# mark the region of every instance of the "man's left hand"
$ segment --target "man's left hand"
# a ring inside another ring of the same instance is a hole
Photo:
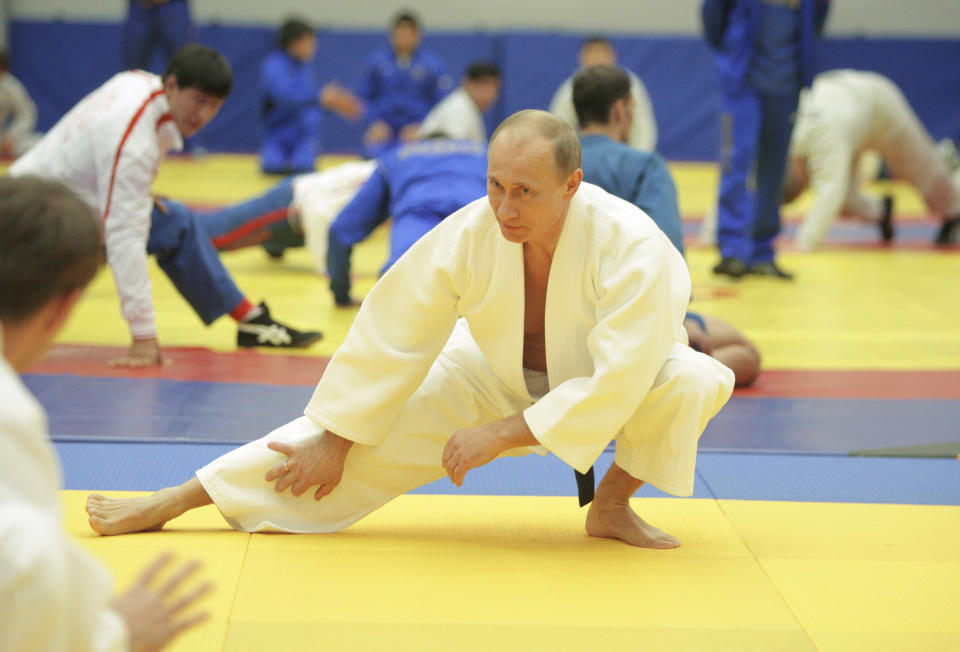
[[[458,486],[462,486],[464,476],[469,470],[486,464],[499,456],[502,452],[515,447],[534,445],[539,443],[529,429],[521,413],[483,425],[456,431],[444,447],[442,463],[453,483]]]

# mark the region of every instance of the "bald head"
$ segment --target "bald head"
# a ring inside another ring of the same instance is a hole
[[[565,121],[548,112],[540,110],[522,110],[506,118],[496,129],[490,139],[491,148],[498,138],[525,140],[543,139],[549,142],[553,150],[555,166],[560,177],[564,179],[581,166],[581,149],[577,135]]]

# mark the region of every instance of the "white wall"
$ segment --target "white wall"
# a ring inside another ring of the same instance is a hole
[[[360,0],[355,2],[306,0],[191,0],[192,13],[197,23],[215,22],[275,25],[287,14],[299,14],[322,26],[334,28],[381,28],[400,7],[410,7],[419,14],[428,30],[523,29],[581,32],[699,34],[699,0],[410,0]],[[960,0],[833,0],[828,30],[832,35],[883,36],[914,36],[960,38]],[[126,11],[126,0],[7,0],[11,19],[120,20]]]

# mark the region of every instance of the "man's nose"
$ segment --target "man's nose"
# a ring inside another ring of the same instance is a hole
[[[505,197],[500,203],[496,212],[498,217],[506,219],[514,217],[518,214],[514,203],[509,199]]]

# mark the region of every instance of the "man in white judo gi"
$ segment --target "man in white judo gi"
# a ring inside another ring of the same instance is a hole
[[[644,85],[633,72],[623,69],[630,77],[634,119],[626,142],[632,147],[644,151],[655,151],[658,135],[656,120],[649,95]],[[585,40],[579,52],[578,60],[581,70],[597,65],[617,65],[617,53],[608,39],[601,36],[594,36]],[[578,122],[573,100],[573,83],[575,74],[567,78],[556,91],[550,103],[549,111],[562,118],[574,129],[578,129]]]
[[[160,556],[126,593],[111,600],[110,576],[101,563],[79,546],[63,531],[58,493],[62,483],[59,463],[48,437],[46,416],[42,408],[17,375],[37,361],[65,322],[82,291],[102,263],[100,227],[83,201],[60,183],[29,177],[20,179],[0,178],[0,394],[3,398],[0,410],[0,650],[57,652],[84,651],[160,650],[177,634],[204,618],[190,607],[210,586],[201,586],[174,599],[174,595],[196,568],[196,564],[185,565],[160,588],[151,586],[170,558]]]
[[[796,243],[799,249],[813,250],[822,242],[834,220],[842,213],[879,224],[884,240],[892,240],[893,230],[890,224],[890,202],[862,193],[857,173],[859,158],[866,151],[874,151],[885,161],[893,177],[907,182],[917,188],[929,208],[944,220],[934,240],[935,244],[950,244],[960,235],[960,183],[954,178],[933,141],[901,92],[891,80],[876,73],[852,70],[835,70],[818,75],[809,91],[801,101],[790,147],[790,157],[784,189],[784,201],[789,203],[809,185],[816,195],[797,232]]]
[[[91,494],[86,505],[92,528],[105,535],[155,528],[191,508],[214,502],[232,526],[246,531],[331,532],[343,529],[402,493],[446,475],[459,487],[468,471],[503,455],[550,451],[584,474],[612,439],[616,439],[616,460],[600,484],[586,518],[586,532],[644,547],[673,548],[679,540],[644,521],[630,508],[629,499],[645,481],[676,495],[692,494],[697,441],[707,422],[729,398],[735,380],[729,368],[687,346],[683,320],[692,284],[683,258],[655,223],[638,208],[580,180],[580,148],[575,132],[559,118],[542,111],[522,111],[506,119],[493,135],[489,151],[488,196],[472,202],[437,225],[388,270],[366,298],[347,337],[326,370],[302,417],[212,462],[184,484],[143,498],[111,499]]]
[[[452,92],[431,109],[418,128],[419,138],[435,137],[439,135],[456,140],[469,140],[483,144],[487,143],[487,133],[483,115],[496,103],[501,87],[501,77],[499,69],[496,65],[483,61],[474,61],[467,69],[459,87]]]

